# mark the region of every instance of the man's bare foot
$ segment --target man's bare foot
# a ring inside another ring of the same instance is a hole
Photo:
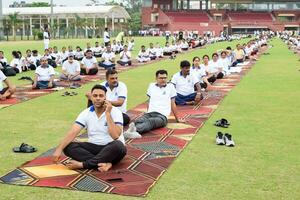
[[[82,169],[83,168],[83,164],[84,163],[80,162],[74,160],[69,161],[66,165],[69,169],[73,170],[74,169]]]
[[[109,170],[112,166],[112,164],[110,163],[99,163],[98,166],[98,170],[101,172],[105,172]]]

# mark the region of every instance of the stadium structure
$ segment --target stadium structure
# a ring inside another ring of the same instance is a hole
[[[252,33],[258,30],[270,30],[274,31],[295,30],[295,31],[299,30],[300,20],[300,2],[295,0],[281,0],[271,1],[265,0],[261,1],[255,0],[210,0],[212,1],[204,0],[144,0],[142,8],[142,25],[144,29],[156,28],[162,31],[172,31],[172,32],[181,30],[188,31],[196,31],[200,34],[209,31],[213,32],[217,34],[223,31],[227,33]]]

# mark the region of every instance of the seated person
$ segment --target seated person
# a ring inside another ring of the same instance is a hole
[[[76,60],[74,60],[74,55],[71,53],[69,53],[68,60],[63,63],[62,68],[62,74],[60,76],[60,80],[73,81],[79,81],[81,80],[80,71],[80,65],[78,61]]]
[[[225,71],[223,71],[223,67],[221,63],[219,61],[219,57],[217,53],[213,53],[212,56],[212,60],[209,61],[208,73],[213,74],[214,74],[214,76],[218,79],[222,79],[225,75]]]
[[[76,49],[74,56],[75,54],[75,60],[79,61],[83,61],[82,60],[84,56],[84,54],[81,48],[79,47],[81,46],[77,46]]]
[[[157,58],[156,53],[156,48],[154,48],[153,43],[150,43],[150,46],[147,50],[147,51],[149,54],[149,56],[151,60],[155,60]]]
[[[89,42],[86,44],[86,48],[84,49],[84,53],[86,56],[86,52],[89,50],[93,51],[92,50],[92,48],[90,43]]]
[[[208,55],[204,55],[202,58],[203,60],[203,64],[202,64],[205,70],[206,74],[205,78],[206,78],[208,82],[207,85],[210,86],[215,82],[217,78],[216,77],[213,72],[212,74],[211,72],[211,68],[209,64],[209,57]]]
[[[63,152],[67,156],[73,159],[66,166],[70,169],[97,169],[102,172],[107,171],[115,164],[122,160],[126,153],[127,152],[123,135],[123,126],[122,113],[117,108],[112,106],[110,102],[106,100],[106,88],[101,85],[95,85],[91,91],[91,98],[93,105],[80,113],[75,122],[65,137],[53,153],[53,161],[58,162]],[[73,141],[83,128],[86,128],[88,136],[88,142],[75,142]]]
[[[11,97],[14,93],[16,89],[15,86],[12,85],[8,79],[0,69],[0,101],[5,100]],[[5,83],[7,87],[3,87],[3,82]]]
[[[50,54],[52,58],[52,60],[54,60],[56,64],[58,64],[60,59],[60,53],[58,51],[57,46],[54,46],[53,49],[52,53]]]
[[[99,42],[95,42],[95,46],[96,47],[92,48],[93,53],[96,58],[100,58],[102,56],[102,52],[103,50],[101,46],[100,47]]]
[[[177,108],[175,103],[176,91],[172,83],[167,83],[168,77],[167,71],[163,70],[158,70],[156,73],[156,82],[149,85],[147,93],[149,97],[149,101],[148,110],[144,115],[137,119],[129,125],[129,129],[124,133],[124,138],[140,138],[142,134],[151,130],[163,127],[167,125],[169,115],[172,111],[174,115],[177,122],[184,122],[184,120],[179,119],[178,114]]]
[[[7,60],[4,55],[4,52],[2,51],[0,51],[0,69],[2,70],[7,66],[8,66]]]
[[[20,59],[20,56],[18,52],[17,51],[13,51],[12,54],[13,58],[11,62],[10,63],[10,68],[11,66],[13,70],[17,73],[21,73],[22,71],[22,67]]]
[[[141,49],[138,54],[137,58],[138,62],[139,62],[141,63],[150,61],[149,53],[147,52],[144,45],[143,46],[142,44]]]
[[[134,39],[131,39],[128,43],[128,49],[129,51],[133,51],[134,47]]]
[[[68,59],[68,52],[66,51],[66,47],[62,47],[62,51],[60,52],[59,61],[58,60],[57,64],[61,64]]]
[[[123,114],[123,125],[125,126],[129,123],[130,119],[128,115],[126,114],[127,110],[127,87],[123,82],[119,81],[118,80],[118,73],[115,69],[111,68],[109,68],[106,72],[106,81],[100,84],[103,85],[107,90],[106,95],[106,99],[114,106],[120,110]],[[91,97],[91,93],[87,93],[86,95],[88,98],[88,106],[89,108],[92,104]]]
[[[170,56],[174,53],[173,52],[169,44],[169,42],[166,42],[165,47],[163,49],[163,55],[166,56]]]
[[[156,45],[156,49],[155,47],[156,51],[156,57],[159,58],[163,58],[163,49],[159,44],[158,42]]]
[[[115,54],[116,53],[112,52],[111,47],[110,45],[107,45],[106,50],[102,55],[102,62],[101,60],[98,64],[99,66],[105,68],[103,69],[107,69],[110,68],[115,67]]]
[[[37,60],[35,56],[34,57],[32,51],[28,49],[26,52],[25,62],[26,68],[30,69],[31,70],[35,70],[36,68],[36,62]]]
[[[199,103],[201,99],[201,87],[199,83],[199,81],[195,76],[190,74],[190,67],[191,65],[189,61],[183,60],[185,61],[181,61],[180,66],[181,71],[174,74],[172,78],[171,83],[173,83],[176,89],[177,93],[177,95],[175,99],[175,103],[178,105],[191,105]],[[196,89],[197,92],[195,92],[195,87]]]
[[[184,39],[183,39],[181,44],[181,48],[183,51],[187,51],[189,49],[189,45],[187,41]]]
[[[230,64],[230,62],[227,56],[227,51],[222,51],[221,53],[221,57],[219,58],[220,68],[221,68],[220,71],[222,71],[225,76],[230,74],[229,70]]]
[[[43,89],[52,88],[55,86],[54,83],[54,77],[55,73],[54,69],[50,64],[49,66],[47,57],[42,57],[40,61],[41,63],[41,65],[37,67],[37,68],[35,71],[35,76],[34,81],[32,87],[34,89]]]
[[[70,53],[73,54],[76,52],[73,50],[73,48],[70,44],[68,47],[68,51],[67,51],[69,56]]]
[[[126,66],[127,65],[131,66],[132,64],[131,58],[131,54],[129,50],[128,52],[128,48],[127,45],[124,45],[124,49],[120,54],[120,60],[116,62],[122,66]]]
[[[201,88],[206,89],[210,84],[207,79],[206,77],[206,73],[205,68],[203,65],[200,65],[201,61],[200,57],[197,56],[193,58],[193,65],[190,69],[190,74],[195,76],[198,80],[200,84]]]
[[[81,64],[81,70],[80,74],[83,75],[94,75],[98,73],[98,69],[97,62],[96,58],[93,55],[92,50],[87,50],[85,54],[87,55],[82,59]]]
[[[243,63],[245,59],[245,54],[244,50],[243,50],[241,45],[239,44],[237,44],[236,47],[237,47],[234,51],[235,58],[234,59],[234,64],[233,62],[232,66],[235,66],[239,63]]]

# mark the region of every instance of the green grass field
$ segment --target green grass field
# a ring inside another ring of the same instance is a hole
[[[300,141],[299,137],[300,123],[300,77],[298,56],[293,54],[280,40],[275,39],[270,43],[275,46],[269,50],[270,55],[263,55],[254,67],[230,93],[224,100],[213,115],[152,189],[145,199],[300,199],[300,162],[299,151]],[[0,133],[2,137],[0,141],[1,175],[57,145],[71,125],[80,111],[85,108],[86,100],[83,94],[91,88],[94,83],[90,83],[77,90],[80,95],[73,97],[61,97],[59,92],[38,98],[0,110]],[[205,49],[196,50],[185,55],[179,55],[176,60],[166,60],[131,70],[121,74],[119,79],[126,83],[129,90],[128,107],[131,108],[146,100],[145,92],[149,83],[154,80],[154,72],[158,69],[167,69],[171,75],[179,70],[179,62],[184,59],[190,60],[195,56],[209,55],[216,50],[229,46],[234,46],[238,41],[229,43],[225,42],[210,45]],[[72,191],[49,188],[25,187],[0,184],[1,199],[66,199],[134,199],[136,198],[104,194]],[[230,148],[215,145],[214,140],[216,134],[219,130],[231,133],[236,143],[236,147]],[[22,142],[26,142],[39,148],[39,152],[32,154],[13,154],[11,148],[20,144]],[[228,118],[232,123],[229,129],[222,129],[212,126],[213,122],[220,118]]]

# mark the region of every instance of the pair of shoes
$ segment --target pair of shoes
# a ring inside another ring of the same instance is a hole
[[[129,126],[128,130],[123,133],[124,137],[130,139],[134,139],[143,137],[136,131],[136,128],[134,122],[131,122],[129,125]]]
[[[219,127],[228,128],[230,124],[229,121],[223,118],[221,119],[216,121],[214,125]]]
[[[34,147],[30,145],[23,143],[18,147],[14,147],[13,150],[12,148],[13,152],[18,153],[32,153],[37,151],[37,148]]]
[[[79,93],[73,92],[69,92],[68,91],[64,92],[61,96],[74,96],[78,94]]]
[[[223,134],[222,132],[218,132],[216,136],[216,144],[219,145],[224,145],[228,147],[234,147],[235,145],[235,144],[232,138],[232,137],[233,136],[228,133]]]

